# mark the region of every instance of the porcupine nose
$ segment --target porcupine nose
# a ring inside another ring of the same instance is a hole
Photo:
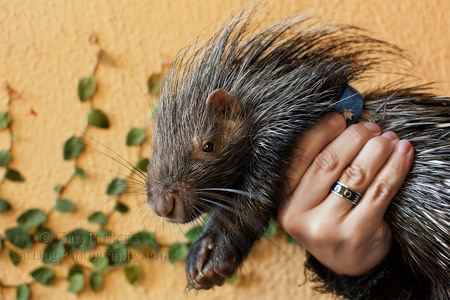
[[[148,197],[147,202],[151,209],[159,216],[172,221],[178,221],[182,217],[180,214],[181,210],[176,208],[180,206],[179,202],[179,198],[178,194],[172,192],[168,192],[163,195],[156,195],[154,194]]]

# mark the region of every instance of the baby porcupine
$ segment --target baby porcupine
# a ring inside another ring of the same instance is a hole
[[[217,30],[209,40],[199,46],[194,42],[181,52],[171,63],[161,95],[153,139],[153,151],[148,174],[147,190],[149,206],[159,215],[173,222],[189,222],[205,212],[211,216],[199,239],[192,245],[186,263],[186,271],[189,281],[188,288],[205,289],[221,284],[233,274],[246,257],[253,245],[264,233],[271,218],[275,217],[285,198],[285,175],[294,144],[321,116],[334,110],[343,92],[348,85],[388,66],[385,62],[405,59],[402,51],[392,45],[366,36],[362,30],[349,25],[315,25],[303,16],[294,16],[263,26],[253,21],[255,12],[245,7],[226,24]],[[402,139],[410,140],[415,149],[415,160],[408,177],[388,209],[386,216],[394,234],[394,247],[385,263],[365,275],[355,278],[333,275],[310,257],[308,268],[317,274],[325,290],[351,298],[406,298],[419,295],[441,299],[450,299],[449,285],[450,281],[450,98],[428,94],[426,86],[408,87],[392,84],[365,93],[362,120],[376,121],[384,130],[392,130]]]

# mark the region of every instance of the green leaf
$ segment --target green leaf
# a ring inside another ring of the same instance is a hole
[[[136,168],[138,168],[140,170],[144,172],[147,172],[147,167],[149,163],[149,159],[147,158],[140,158],[136,163]]]
[[[151,96],[156,96],[158,95],[160,91],[161,81],[161,77],[162,77],[160,73],[154,73],[149,77],[148,82],[148,89]]]
[[[40,225],[46,221],[47,217],[42,210],[38,209],[30,209],[25,212],[21,215],[19,217],[17,220],[17,223],[25,227],[34,227]]]
[[[127,182],[120,178],[114,178],[110,183],[107,188],[106,194],[109,195],[119,195],[125,191],[127,187]]]
[[[225,281],[229,284],[238,284],[240,282],[241,278],[240,274],[236,272],[231,278],[227,278]]]
[[[98,231],[97,236],[101,238],[109,236],[111,233],[111,231],[107,229],[103,228],[102,228]]]
[[[94,94],[97,86],[95,78],[91,77],[86,77],[81,79],[80,78],[78,85],[78,95],[79,99],[83,102],[91,98]]]
[[[169,260],[171,263],[175,263],[175,262],[184,260],[186,257],[189,251],[189,249],[187,245],[183,243],[174,243],[169,246],[168,252],[169,256]]]
[[[88,220],[89,222],[97,224],[102,225],[107,221],[107,218],[102,212],[98,211],[100,212],[95,212],[88,217]]]
[[[106,253],[106,257],[107,257],[110,264],[110,265],[115,266],[122,265],[128,260],[128,256],[129,256],[128,250],[125,245],[121,242],[118,241],[108,246]]]
[[[128,211],[128,207],[124,204],[120,202],[119,202],[115,205],[114,209],[119,212],[124,213]]]
[[[128,238],[127,243],[130,246],[134,249],[138,251],[144,252],[148,252],[149,248],[154,249],[156,252],[159,248],[159,245],[153,233],[142,231],[134,234]]]
[[[71,275],[68,279],[69,283],[68,288],[68,292],[77,294],[78,293],[83,290],[84,284],[84,279],[82,275],[83,274],[78,273]]]
[[[299,242],[290,235],[286,233],[286,239],[287,243],[292,244],[299,244]]]
[[[56,239],[52,241],[45,247],[42,259],[42,262],[48,264],[56,264],[60,262],[63,258],[65,252],[64,243],[57,239]]]
[[[202,217],[203,225],[207,225],[206,224],[208,221],[210,217],[210,215],[208,214],[204,214]]]
[[[0,112],[0,130],[5,128],[10,124],[11,120],[11,118],[9,114],[5,112]]]
[[[75,210],[76,208],[75,204],[69,200],[67,199],[61,199],[61,198],[57,200],[55,205],[54,208],[56,211],[63,212],[71,212]]]
[[[20,172],[14,169],[7,169],[4,176],[6,177],[4,178],[11,180],[9,181],[23,182],[25,180],[20,173]]]
[[[88,123],[89,124],[96,127],[103,128],[109,128],[109,122],[107,117],[101,110],[97,109],[93,109],[89,111],[87,115]]]
[[[21,285],[17,286],[16,295],[16,299],[19,300],[28,300],[30,296],[30,291],[28,286],[24,284],[19,284]]]
[[[140,266],[134,262],[130,261],[124,266],[124,270],[125,276],[128,282],[132,285],[138,281],[141,277],[142,273],[142,270]]]
[[[33,277],[35,281],[43,285],[53,285],[54,283],[54,273],[52,269],[41,267],[31,272],[31,276]]]
[[[202,232],[204,228],[204,225],[199,225],[192,228],[185,233],[186,238],[192,243],[194,243],[198,238]]]
[[[159,111],[159,104],[158,102],[154,104],[151,109],[152,115],[151,117],[154,119],[156,119],[157,116]]]
[[[14,250],[10,250],[9,253],[10,259],[14,266],[18,265],[21,259],[20,255]]]
[[[277,233],[278,225],[275,221],[270,221],[269,225],[264,235],[264,237],[268,238],[272,237]]]
[[[78,249],[84,251],[90,250],[94,248],[96,244],[95,241],[95,235],[92,233],[84,229],[77,229],[68,233],[66,236],[67,243],[74,249]]]
[[[108,259],[104,256],[95,256],[90,259],[90,261],[93,266],[93,271],[102,274],[106,274],[108,271],[109,267],[109,263]]]
[[[86,174],[83,169],[82,169],[78,167],[77,167],[74,172],[74,176],[79,178],[83,180],[86,178]]]
[[[126,137],[126,145],[128,146],[139,145],[145,140],[146,136],[146,134],[144,130],[140,128],[134,127],[136,128],[132,128],[128,133]]]
[[[91,272],[89,283],[90,281],[90,286],[92,291],[96,292],[97,291],[102,287],[103,283],[103,277],[101,274],[94,272],[92,274]]]
[[[63,156],[64,160],[67,160],[72,159],[77,157],[83,152],[85,145],[83,139],[78,137],[72,136],[64,143],[63,150]]]
[[[78,264],[74,264],[69,270],[68,273],[68,277],[73,276],[71,275],[78,274],[76,273],[82,274],[83,270],[82,271],[82,266]]]
[[[42,227],[38,227],[35,232],[33,236],[36,241],[45,243],[46,244],[47,244],[53,240],[53,231],[48,228]]]
[[[60,194],[62,192],[63,188],[61,185],[56,185],[54,188],[54,192],[58,194]]]
[[[0,150],[0,167],[2,167],[6,166],[10,163],[11,159],[11,153],[9,151],[5,150]]]
[[[5,200],[0,198],[0,213],[2,213],[10,210],[11,209],[11,205]]]
[[[30,233],[27,229],[20,226],[18,227],[12,228],[5,231],[5,235],[7,240],[15,246],[22,249],[27,249],[31,248],[32,244],[33,244]]]

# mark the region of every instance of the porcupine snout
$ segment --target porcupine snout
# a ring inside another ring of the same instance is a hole
[[[171,222],[183,223],[187,221],[186,214],[184,210],[185,204],[184,206],[182,202],[182,198],[186,198],[182,195],[185,191],[181,188],[182,184],[175,184],[168,188],[163,187],[159,188],[158,187],[150,189],[147,194],[147,203],[151,210],[157,215]]]

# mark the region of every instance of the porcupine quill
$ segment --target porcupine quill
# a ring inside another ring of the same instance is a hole
[[[149,206],[159,215],[170,221],[188,223],[203,213],[209,213],[211,217],[199,240],[192,246],[187,260],[186,269],[190,288],[200,289],[222,284],[225,277],[231,276],[246,257],[254,243],[263,235],[270,219],[274,217],[286,198],[284,191],[285,175],[294,144],[302,134],[326,113],[333,112],[346,86],[362,79],[369,80],[371,74],[398,69],[400,74],[405,70],[395,61],[405,61],[405,54],[397,47],[367,36],[363,30],[349,25],[318,24],[302,16],[289,17],[264,26],[254,21],[256,13],[247,7],[214,33],[210,39],[199,45],[195,42],[185,48],[171,63],[160,97],[160,106],[155,126],[153,151],[148,174],[147,190]],[[394,241],[401,249],[403,258],[411,270],[425,279],[429,295],[434,298],[449,299],[450,265],[450,108],[450,98],[428,93],[428,85],[407,87],[408,76],[402,81],[364,93],[364,110],[360,120],[376,121],[384,131],[392,130],[402,139],[410,140],[415,149],[415,160],[408,177],[388,209],[386,217],[393,231]]]

